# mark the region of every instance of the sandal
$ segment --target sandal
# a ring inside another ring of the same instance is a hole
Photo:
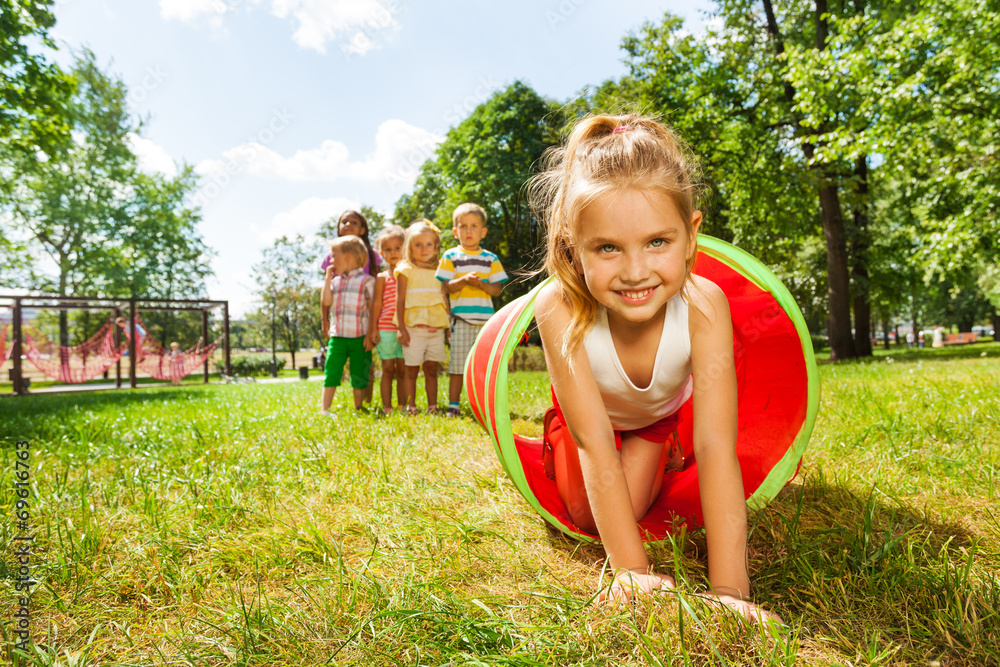
[[[667,439],[665,445],[666,452],[665,459],[664,474],[680,471],[684,469],[686,462],[684,452],[680,444],[676,429]]]

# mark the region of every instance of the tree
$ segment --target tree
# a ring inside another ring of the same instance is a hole
[[[444,231],[445,244],[454,243],[449,232],[452,226],[451,213],[461,203],[472,200],[487,211],[489,232],[484,243],[497,254],[509,272],[538,264],[541,259],[534,254],[542,243],[542,227],[530,209],[523,186],[534,173],[545,150],[559,141],[559,132],[564,123],[559,105],[543,98],[523,82],[516,81],[507,88],[497,92],[448,133],[433,158],[422,164],[414,192],[397,201],[394,219],[411,220],[418,217],[430,218]],[[501,293],[500,302],[506,302],[528,291],[528,285],[515,282]]]
[[[793,79],[816,93],[799,101],[801,112],[820,120],[817,138],[828,158],[860,161],[865,155],[878,154],[898,206],[884,210],[880,223],[899,229],[895,222],[904,217],[916,241],[905,261],[919,268],[924,285],[952,284],[953,314],[974,312],[966,304],[983,303],[980,287],[968,277],[984,273],[1000,259],[998,208],[1000,171],[995,157],[1000,146],[1000,90],[995,83],[1000,75],[1000,14],[994,4],[973,0],[934,0],[920,3],[867,3],[856,0],[854,13],[830,16],[831,33],[829,54],[793,53],[789,60]],[[959,326],[971,326],[965,313]]]
[[[291,239],[285,236],[277,239],[271,247],[264,250],[262,260],[251,268],[257,288],[254,292],[260,304],[257,317],[266,316],[269,322],[273,322],[278,335],[291,355],[293,368],[295,364],[295,353],[307,343],[322,339],[320,308],[320,289],[316,286],[315,253],[302,236],[298,235]]]
[[[56,267],[55,275],[43,273],[36,260],[32,263],[38,286],[62,296],[85,295],[179,298],[204,295],[210,252],[197,233],[198,214],[185,204],[196,183],[190,167],[173,179],[139,173],[136,158],[129,147],[129,136],[140,128],[127,109],[125,85],[101,71],[90,52],[82,53],[73,70],[75,89],[68,108],[75,138],[69,146],[42,159],[23,159],[16,164],[21,174],[4,205],[12,217],[14,232],[23,238],[27,256],[45,253]],[[68,322],[64,311],[60,317],[60,343],[69,345]]]
[[[196,230],[201,216],[186,203],[197,183],[191,167],[184,167],[177,178],[139,173],[136,158],[129,146],[129,135],[140,129],[127,109],[125,85],[100,71],[91,53],[84,52],[73,69],[77,87],[70,107],[75,139],[67,149],[40,162],[22,162],[22,176],[7,203],[17,230],[22,231],[28,243],[48,255],[57,268],[55,276],[45,276],[41,286],[60,295],[99,294],[109,296],[178,298],[204,295],[204,279],[209,273],[210,252]]]
[[[766,36],[737,22],[738,29],[723,27],[701,40],[685,32],[680,18],[667,14],[660,23],[649,22],[622,40],[630,75],[585,92],[574,105],[573,114],[639,112],[659,115],[688,143],[700,164],[705,193],[699,205],[704,213],[704,232],[739,245],[768,264],[789,288],[806,314],[811,331],[823,328],[827,310],[825,266],[817,266],[816,259],[826,257],[814,241],[821,229],[813,176],[802,163],[801,152],[795,144],[794,128],[776,115],[773,98],[784,94],[775,84],[775,73]]]
[[[52,13],[53,0],[0,0],[0,147],[0,159],[5,161],[17,153],[22,158],[33,156],[37,150],[50,152],[64,145],[69,138],[69,123],[66,115],[65,102],[72,88],[70,79],[54,64],[48,62],[42,54],[32,52],[28,44],[37,44],[54,50],[55,44],[47,33],[56,21]]]

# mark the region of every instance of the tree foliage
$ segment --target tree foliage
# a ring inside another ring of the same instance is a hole
[[[34,249],[48,261],[34,261],[34,283],[20,285],[64,295],[88,295],[177,298],[204,296],[210,250],[205,246],[196,228],[201,216],[186,203],[197,183],[191,167],[184,167],[176,178],[141,173],[128,138],[140,128],[127,109],[125,85],[101,71],[90,52],[83,52],[73,71],[75,90],[68,106],[74,137],[68,148],[39,160],[19,160],[20,177],[4,206],[12,216],[14,236],[30,251]]]
[[[322,339],[320,304],[320,289],[316,284],[316,258],[314,249],[302,235],[293,238],[279,237],[270,248],[265,249],[261,261],[252,266],[258,309],[247,318],[268,330],[273,326],[276,336],[291,354],[295,366],[295,353],[301,348],[315,344]]]
[[[482,245],[498,255],[508,272],[538,264],[536,253],[542,241],[542,227],[529,208],[523,185],[534,174],[544,150],[558,143],[564,119],[560,106],[542,97],[523,82],[517,81],[475,108],[468,118],[449,130],[434,157],[422,166],[413,193],[402,198],[397,202],[394,218],[404,224],[421,217],[431,218],[443,231],[445,247],[456,245],[451,233],[453,209],[465,201],[475,202],[487,210],[489,231]],[[527,291],[529,286],[521,281],[515,281],[502,292],[499,302],[506,302]]]
[[[938,0],[928,3],[858,0],[840,3],[806,0],[777,4],[768,0],[720,0],[713,28],[700,38],[684,32],[680,19],[667,15],[660,23],[649,23],[623,40],[630,75],[588,91],[573,105],[574,113],[632,110],[657,114],[676,128],[700,158],[709,195],[703,203],[706,231],[742,246],[768,263],[793,291],[813,329],[828,327],[836,359],[870,352],[868,334],[872,317],[888,320],[903,312],[934,312],[966,327],[968,308],[942,309],[929,303],[935,283],[947,284],[951,300],[982,303],[990,279],[969,280],[997,263],[997,177],[996,144],[1000,66],[997,50],[1000,21],[990,4],[973,0]]]
[[[34,52],[29,45],[34,44],[52,49],[56,46],[47,33],[55,22],[52,12],[53,0],[0,0],[0,147],[0,159],[7,160],[15,154],[23,158],[32,156],[38,150],[49,152],[56,149],[68,139],[69,122],[66,116],[65,103],[71,88],[70,80],[55,64],[48,62],[43,53]]]

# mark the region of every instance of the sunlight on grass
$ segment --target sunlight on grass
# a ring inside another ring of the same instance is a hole
[[[31,441],[37,587],[32,602],[37,653],[21,664],[397,665],[486,664],[908,665],[913,664],[988,665],[1000,660],[1000,509],[997,498],[1000,469],[1000,353],[984,357],[911,359],[822,365],[822,409],[799,476],[768,508],[752,517],[749,559],[757,600],[785,617],[787,630],[748,627],[703,600],[707,570],[704,534],[686,532],[648,549],[657,567],[677,575],[679,590],[617,611],[593,604],[604,558],[601,548],[572,542],[548,531],[507,480],[483,431],[470,418],[372,416],[350,410],[348,392],[338,393],[333,420],[318,416],[318,388],[313,383],[203,386],[19,398],[0,401],[4,488],[12,488],[14,440]],[[509,396],[516,430],[536,437],[549,399],[545,373],[526,371],[513,374]],[[13,593],[12,506],[4,500],[2,586]]]

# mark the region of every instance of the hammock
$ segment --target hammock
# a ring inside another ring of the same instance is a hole
[[[63,347],[51,341],[34,325],[23,326],[24,338],[24,354],[38,370],[47,376],[66,383],[83,383],[103,374],[119,359],[128,345],[124,342],[116,348],[114,344],[115,323],[110,318],[95,334],[82,344],[70,347]]]
[[[818,376],[811,343],[803,318],[789,292],[765,266],[744,251],[716,239],[699,235],[699,248],[693,272],[714,281],[726,294],[732,315],[734,351],[738,388],[738,420],[737,447],[748,508],[759,509],[766,505],[796,473],[811,432],[818,407]],[[541,440],[513,433],[508,404],[508,360],[534,317],[534,300],[542,285],[507,305],[489,320],[480,333],[466,361],[465,382],[475,418],[489,433],[503,468],[528,503],[553,527],[572,537],[586,541],[599,539],[574,525],[553,480],[543,470]],[[682,525],[703,526],[696,465],[693,455],[691,400],[680,409],[679,433],[687,464],[682,471],[672,472],[647,515],[638,522],[644,541],[662,541]]]
[[[175,381],[187,376],[202,366],[206,360],[210,357],[222,340],[221,336],[213,342],[203,348],[201,338],[194,346],[182,351],[174,352],[165,347],[147,333],[142,343],[142,352],[137,354],[137,366],[149,375],[158,379]]]

